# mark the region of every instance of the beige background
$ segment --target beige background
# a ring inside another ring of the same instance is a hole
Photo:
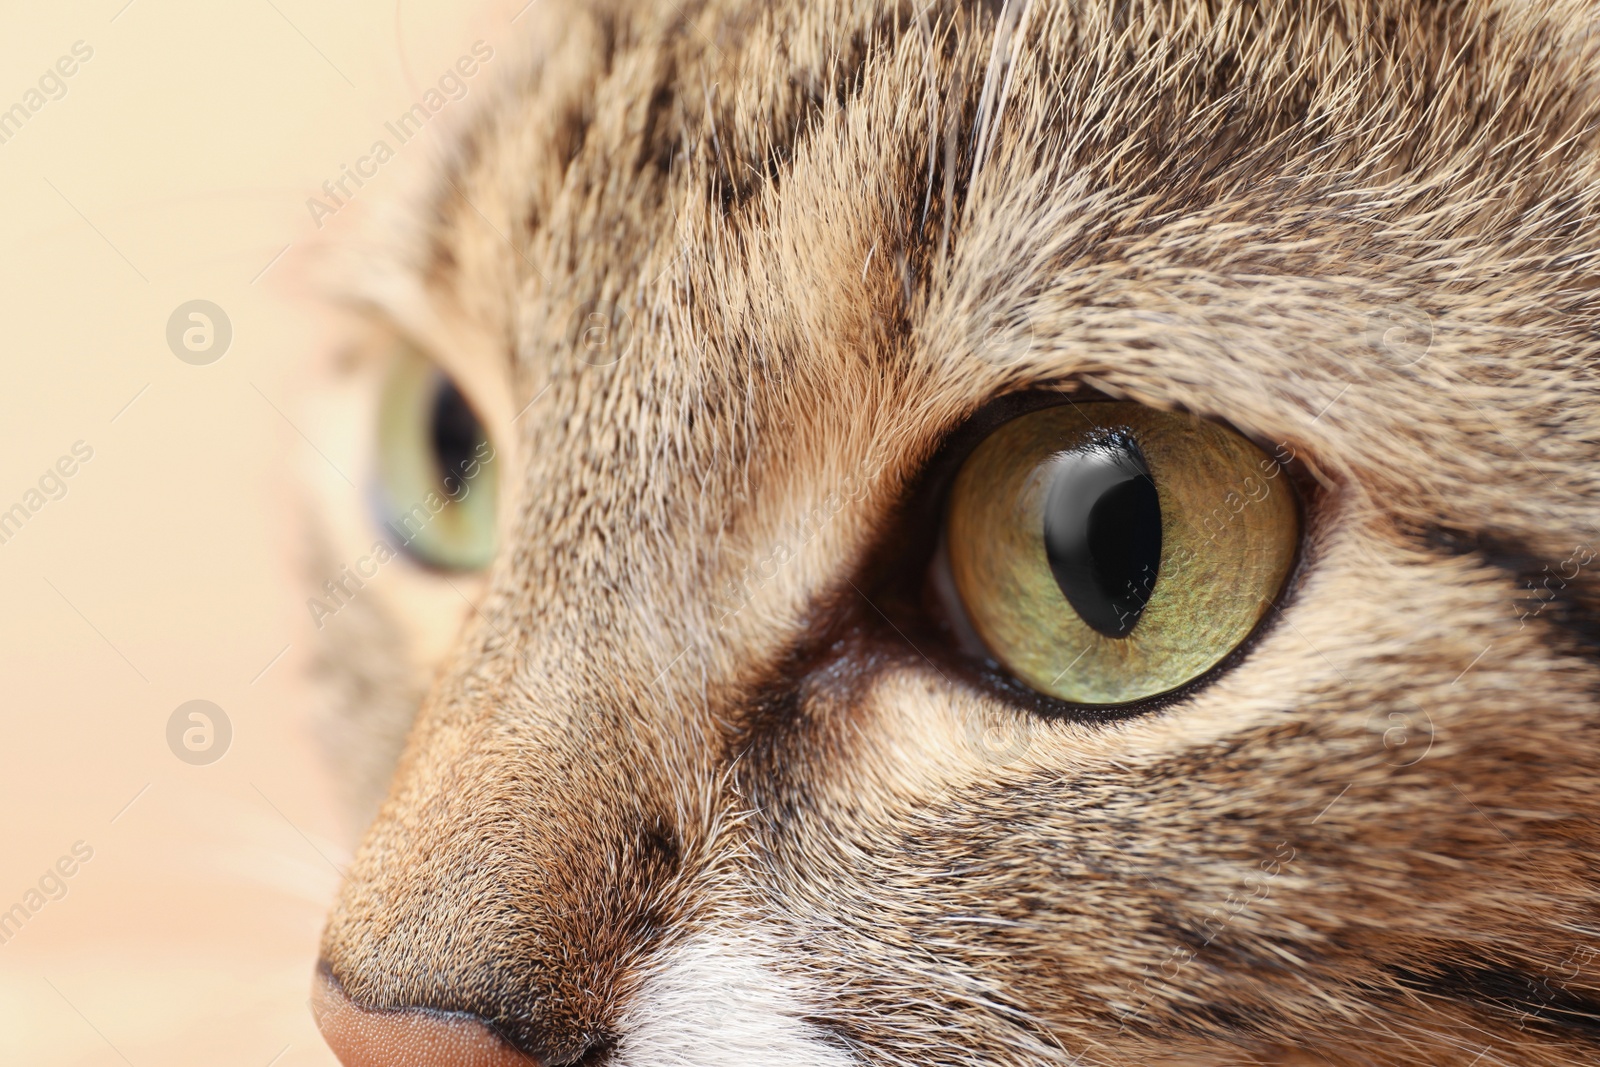
[[[286,552],[297,532],[295,478],[313,448],[295,427],[307,409],[301,370],[323,335],[296,279],[317,235],[304,201],[357,156],[476,38],[509,47],[521,5],[381,0],[100,0],[12,9],[0,38],[0,109],[17,101],[78,40],[95,54],[0,152],[0,301],[6,353],[0,365],[0,511],[16,502],[79,439],[95,454],[0,553],[0,684],[5,728],[0,743],[0,911],[14,903],[80,839],[95,855],[0,953],[0,1063],[37,1065],[222,1065],[293,1067],[332,1063],[304,1007],[318,930],[352,844],[308,735],[303,668],[314,637]],[[165,321],[178,304],[200,296],[224,307],[234,326],[231,350],[210,367],[180,363],[165,345]],[[178,704],[201,697],[224,707],[235,729],[229,752],[212,766],[186,766],[166,748],[165,723]],[[372,181],[402,181],[399,159]]]

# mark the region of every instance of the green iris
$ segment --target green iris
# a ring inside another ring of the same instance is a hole
[[[399,344],[381,396],[378,426],[378,465],[380,506],[387,531],[405,551],[424,564],[446,570],[477,570],[489,565],[495,550],[497,495],[494,449],[479,419],[455,383],[415,347]]]
[[[1249,635],[1277,596],[1292,565],[1299,524],[1292,489],[1280,466],[1243,437],[1210,421],[1125,402],[1053,406],[1006,422],[981,443],[958,474],[950,499],[946,529],[951,574],[969,620],[996,659],[1030,687],[1060,700],[1089,705],[1121,705],[1176,689],[1214,667]]]

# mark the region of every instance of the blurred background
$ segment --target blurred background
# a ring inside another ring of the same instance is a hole
[[[326,340],[303,264],[321,233],[306,205],[478,39],[510,51],[525,4],[431,0],[130,0],[11,6],[0,42],[0,243],[0,305],[7,351],[0,365],[0,676],[4,721],[0,759],[0,1063],[11,1065],[223,1065],[294,1067],[335,1062],[316,1035],[306,1003],[318,933],[355,839],[312,738],[305,668],[315,650],[293,554],[303,529],[297,471],[317,459],[323,424],[305,420],[305,367]],[[400,159],[368,182],[403,181]]]

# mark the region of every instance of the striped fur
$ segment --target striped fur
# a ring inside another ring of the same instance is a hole
[[[1597,162],[1593,5],[1472,0],[1056,0],[648,4],[546,2],[530,10],[530,55],[399,208],[375,215],[348,292],[439,347],[479,352],[480,396],[510,466],[507,544],[458,640],[436,657],[371,644],[421,609],[410,591],[381,587],[328,625],[346,636],[328,661],[365,721],[410,722],[409,692],[439,669],[325,936],[325,958],[359,1004],[477,1011],[515,1043],[558,1064],[1167,1065],[1578,1064],[1600,1058],[1600,778],[1597,546]],[[1306,476],[1306,540],[1291,590],[1243,658],[1213,682],[1156,711],[1116,723],[1047,719],[963,678],[914,592],[931,483],[950,437],[996,397],[1039,390],[1102,394],[1209,415],[1295,455]],[[619,309],[626,350],[604,367],[578,359],[572,324],[596,304]]]

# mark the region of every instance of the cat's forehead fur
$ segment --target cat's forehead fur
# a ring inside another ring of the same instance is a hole
[[[558,1063],[600,1038],[619,1064],[1577,1064],[1600,1049],[1596,593],[1582,566],[1534,613],[1519,596],[1596,540],[1596,161],[1591,4],[1012,1],[1000,6],[727,3],[537,5],[537,56],[476,119],[429,185],[402,256],[423,300],[499,339],[516,384],[510,536],[490,574],[490,593],[422,709],[388,801],[359,855],[324,946],[333,973],[360,1004],[474,1011]],[[1282,609],[1235,669],[1159,712],[1116,724],[1045,721],[947,676],[876,593],[923,466],[964,419],[1000,394],[1042,388],[1089,390],[1216,418],[1297,456],[1310,474],[1302,565]],[[605,361],[580,358],[590,313],[615,332]]]

